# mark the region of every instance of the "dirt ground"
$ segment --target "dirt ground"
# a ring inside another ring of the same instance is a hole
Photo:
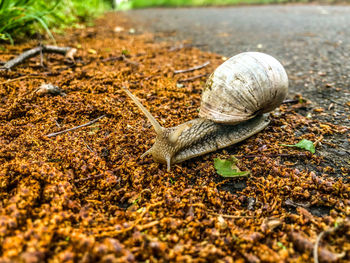
[[[120,13],[111,13],[96,22],[96,26],[83,29],[67,30],[65,35],[56,37],[57,45],[78,48],[73,60],[60,55],[48,54],[34,57],[9,71],[0,71],[0,262],[246,262],[312,262],[317,258],[322,262],[348,262],[350,258],[350,198],[349,167],[343,162],[329,164],[320,152],[338,147],[329,141],[335,136],[342,136],[349,143],[348,128],[304,116],[303,112],[309,104],[301,97],[289,97],[290,103],[285,103],[271,114],[271,122],[265,130],[237,145],[175,165],[167,173],[165,165],[156,163],[149,157],[139,158],[154,142],[155,134],[151,126],[121,88],[125,84],[166,128],[197,117],[201,91],[207,75],[223,62],[222,56],[202,51],[190,46],[156,41],[154,34],[134,32],[134,25]],[[229,158],[232,154],[238,158],[238,168],[252,172],[248,178],[236,179],[223,178],[215,172],[213,158]],[[6,46],[0,58],[4,62],[39,44],[34,39],[20,45]],[[316,154],[280,145],[296,143],[302,139],[308,139],[316,143]],[[51,95],[37,89],[44,83],[50,83],[61,88],[62,93]],[[174,70],[185,69],[201,64],[210,60],[210,65],[198,70],[174,75]],[[87,123],[100,117],[94,124],[54,136],[46,135]],[[316,244],[320,244],[317,255],[312,254]]]

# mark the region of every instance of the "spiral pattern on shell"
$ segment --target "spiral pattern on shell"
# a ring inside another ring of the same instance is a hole
[[[285,97],[288,91],[288,77],[283,67],[276,59],[269,55],[258,52],[245,52],[232,57],[219,66],[211,75],[207,81],[203,92],[199,115],[201,117],[212,120],[219,123],[236,124],[250,119],[259,114],[270,112],[281,104]]]

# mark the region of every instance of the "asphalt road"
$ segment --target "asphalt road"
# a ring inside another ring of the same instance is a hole
[[[155,32],[163,40],[172,42],[188,40],[194,44],[203,45],[201,49],[217,53],[227,57],[246,51],[259,51],[267,53],[277,58],[285,67],[290,80],[290,93],[289,98],[298,93],[313,103],[303,114],[336,124],[350,127],[349,105],[350,99],[350,6],[331,6],[303,5],[289,6],[282,6],[263,6],[212,8],[190,8],[133,10],[127,12],[137,26],[137,30]],[[350,166],[350,145],[346,135],[335,137],[331,140],[338,145],[338,149],[329,149],[324,153],[329,159],[338,160],[346,166]],[[324,113],[318,113],[312,110],[323,107]]]

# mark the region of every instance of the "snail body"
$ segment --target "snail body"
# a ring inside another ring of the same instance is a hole
[[[151,114],[127,88],[123,87],[128,96],[132,99],[147,117],[156,131],[157,135],[154,145],[140,157],[151,154],[155,161],[166,164],[169,172],[171,164],[178,163],[234,144],[244,140],[264,129],[269,124],[268,113],[280,105],[286,96],[288,89],[288,77],[282,65],[275,59],[269,55],[257,52],[245,52],[232,57],[219,66],[209,77],[203,90],[199,115],[200,117],[171,128],[163,128]]]

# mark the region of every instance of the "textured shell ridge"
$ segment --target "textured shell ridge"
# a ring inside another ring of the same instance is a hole
[[[263,96],[268,96],[262,99],[266,104],[261,106],[266,107],[264,112],[268,112],[272,110],[280,104],[284,99],[287,92],[288,79],[285,71],[282,65],[276,59],[271,56],[267,55],[263,53],[255,52],[251,52],[257,57],[261,58],[257,60],[266,70],[267,78],[270,82],[270,90],[269,88],[270,93],[265,92]],[[276,103],[270,103],[274,101]]]
[[[288,87],[288,77],[282,65],[276,59],[269,55],[258,52],[245,52],[232,57],[219,66],[210,77],[203,92],[201,106],[199,115],[219,123],[236,124],[254,117],[258,114],[269,112],[281,104],[286,95]]]

